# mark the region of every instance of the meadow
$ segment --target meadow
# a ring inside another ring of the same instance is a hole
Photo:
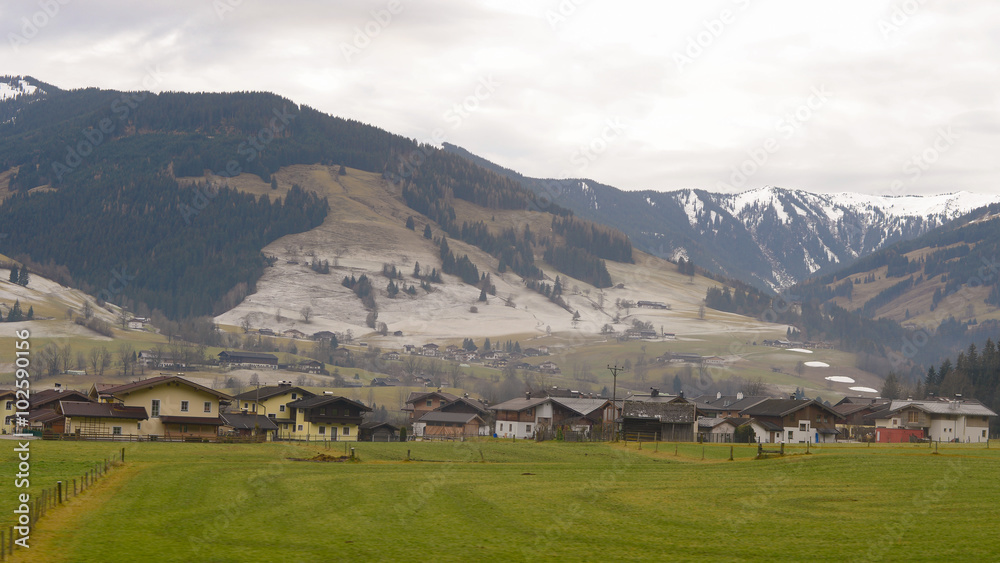
[[[537,443],[489,440],[448,443],[415,442],[382,444],[237,444],[125,443],[126,461],[90,490],[47,514],[31,533],[32,548],[15,553],[14,561],[261,561],[398,560],[416,555],[439,561],[603,560],[734,561],[980,561],[997,559],[1000,548],[992,517],[999,495],[1000,452],[981,445],[942,444],[937,454],[929,446],[842,444],[787,447],[785,457],[755,460],[755,446],[680,444]],[[34,441],[31,446],[33,487],[79,475],[84,468],[119,451],[123,444]],[[339,457],[353,445],[358,462],[296,462],[322,454]],[[5,485],[0,504],[5,522],[13,509],[13,489]],[[11,453],[3,452],[0,471],[12,476],[15,471]]]

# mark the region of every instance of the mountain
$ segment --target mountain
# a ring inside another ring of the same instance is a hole
[[[669,192],[643,191],[628,192],[587,179],[531,179],[499,166],[451,144],[444,148],[518,181],[539,195],[540,200],[554,202],[581,217],[620,227],[640,250],[673,260],[683,257],[708,270],[735,278],[764,289],[777,290],[854,261],[891,244],[920,236],[971,210],[1000,200],[1000,196],[961,192],[932,196],[882,196],[847,193],[817,194],[768,186],[735,194],[686,189]]]
[[[1000,204],[992,204],[959,217],[949,224],[911,240],[897,243],[857,260],[851,265],[791,287],[788,293],[827,311],[837,308],[855,312],[867,318],[899,322],[909,334],[900,351],[902,355],[928,362],[939,361],[942,353],[955,353],[974,341],[982,342],[1000,332],[1000,214]]]
[[[11,94],[4,102],[12,117],[0,124],[0,233],[0,250],[47,276],[135,310],[159,310],[173,319],[226,312],[255,290],[257,281],[276,259],[260,251],[282,236],[311,230],[323,224],[331,209],[324,190],[303,189],[304,181],[281,187],[275,174],[293,165],[318,165],[375,174],[412,213],[433,222],[440,247],[440,273],[458,275],[466,284],[479,285],[482,272],[465,254],[450,252],[446,239],[465,241],[497,260],[496,273],[512,272],[530,287],[552,293],[543,265],[600,289],[613,284],[608,262],[633,263],[631,243],[620,231],[576,218],[558,205],[546,205],[535,230],[516,220],[502,228],[492,225],[494,212],[541,209],[537,196],[517,182],[447,152],[356,121],[338,118],[266,92],[208,93],[125,92],[97,89],[62,90],[23,76],[5,80]],[[252,176],[269,188],[259,192],[238,189],[237,179]],[[468,204],[479,209],[474,213],[461,212]],[[335,191],[340,206],[349,204]]]
[[[28,76],[7,76],[0,76],[0,124],[13,123],[21,109],[34,102],[45,98],[51,92],[55,92],[59,89]]]

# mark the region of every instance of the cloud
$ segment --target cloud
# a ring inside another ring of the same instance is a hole
[[[139,88],[149,65],[159,66],[164,78],[160,90],[207,91],[268,90],[332,114],[367,122],[412,138],[427,139],[436,127],[445,130],[447,140],[533,177],[584,176],[625,189],[716,188],[757,146],[775,136],[782,145],[747,181],[746,188],[770,183],[813,191],[880,191],[902,176],[910,193],[994,189],[992,157],[999,144],[997,90],[992,83],[998,69],[1000,6],[985,0],[957,4],[852,0],[824,5],[787,1],[727,0],[711,4],[640,1],[626,3],[372,0],[356,1],[286,0],[280,3],[221,0],[156,1],[125,4],[111,0],[65,1],[25,44],[6,48],[0,73],[32,75],[62,87]],[[952,125],[961,138],[914,181],[903,172],[906,161],[933,143],[937,128]],[[0,6],[0,21],[7,40],[41,9],[35,0],[15,0]],[[829,100],[784,138],[780,122],[802,105],[818,86],[833,92]],[[447,112],[473,95],[484,78],[499,85],[456,125]],[[609,119],[627,125],[595,158],[579,159],[580,150],[599,140]],[[677,54],[691,59],[679,68]]]

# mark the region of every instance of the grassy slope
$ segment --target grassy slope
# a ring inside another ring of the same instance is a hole
[[[35,546],[21,558],[34,561],[114,561],[379,560],[398,560],[417,552],[445,561],[490,560],[757,560],[761,561],[990,560],[1000,549],[1000,541],[985,516],[996,503],[997,450],[948,444],[937,457],[926,446],[812,447],[812,454],[752,462],[753,447],[736,448],[737,462],[727,462],[729,447],[708,445],[703,463],[701,446],[664,444],[655,453],[650,445],[570,444],[490,441],[459,443],[356,444],[362,464],[299,463],[286,459],[344,450],[298,445],[135,444],[127,446],[128,467],[116,470],[118,477],[43,520],[32,535]],[[38,468],[51,458],[101,458],[109,444],[34,443]],[[418,462],[402,462],[407,449]],[[12,471],[5,455],[2,471]]]

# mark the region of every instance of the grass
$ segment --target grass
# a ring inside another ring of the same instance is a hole
[[[991,532],[989,515],[999,496],[995,481],[1000,453],[982,446],[942,445],[938,456],[924,445],[829,445],[786,448],[790,456],[753,462],[754,447],[736,446],[730,463],[728,445],[668,444],[585,444],[488,441],[456,443],[354,444],[360,463],[305,463],[288,459],[343,453],[340,443],[325,451],[322,445],[282,444],[240,445],[143,443],[126,445],[127,466],[115,469],[104,484],[43,518],[32,535],[34,547],[21,558],[34,561],[224,561],[269,560],[324,561],[335,558],[361,561],[402,559],[418,552],[443,561],[485,560],[711,560],[715,561],[992,560],[1000,550],[1000,537]],[[39,479],[52,460],[86,463],[105,457],[118,446],[98,443],[32,443]],[[0,508],[9,515],[10,495],[3,495]],[[1,470],[10,474],[13,465],[5,455]]]

